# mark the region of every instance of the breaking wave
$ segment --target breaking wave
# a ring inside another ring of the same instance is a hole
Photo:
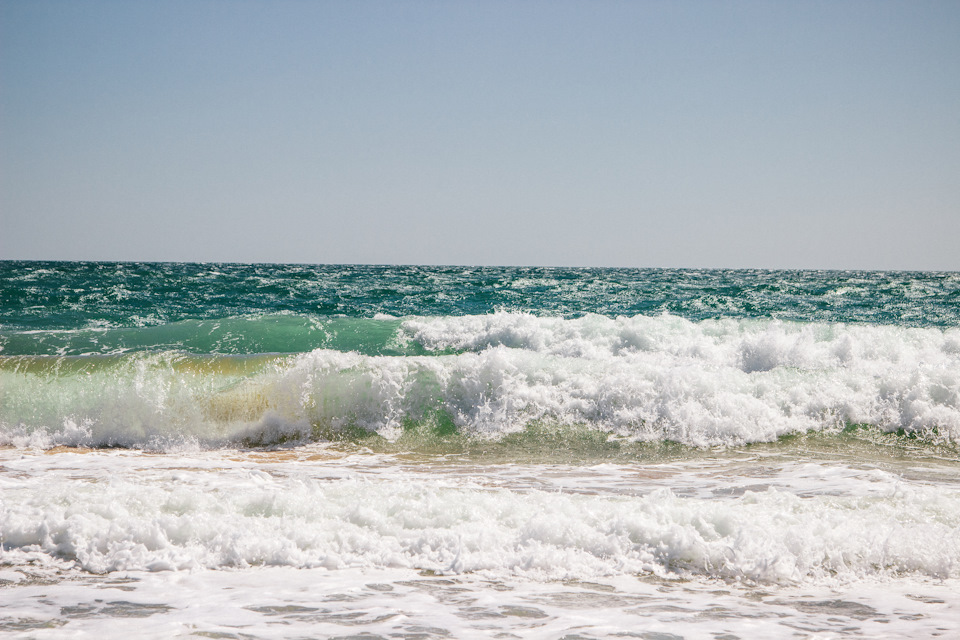
[[[733,319],[693,321],[670,315],[607,318],[596,314],[573,319],[501,312],[478,316],[355,319],[324,335],[325,347],[294,354],[192,354],[184,349],[76,356],[0,356],[0,443],[21,446],[69,445],[143,447],[192,442],[205,446],[245,444],[268,445],[291,439],[317,440],[343,434],[376,434],[391,441],[415,426],[473,438],[498,439],[533,425],[579,426],[635,441],[672,441],[698,447],[770,441],[791,433],[838,430],[861,424],[930,441],[960,441],[960,329]]]

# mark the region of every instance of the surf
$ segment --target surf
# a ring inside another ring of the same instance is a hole
[[[177,350],[114,352],[72,356],[0,356],[0,438],[7,444],[34,441],[57,445],[144,447],[189,440],[206,447],[251,442],[263,446],[291,440],[317,441],[347,434],[375,434],[391,442],[417,425],[480,439],[497,440],[539,424],[559,429],[581,425],[619,439],[644,442],[671,441],[698,448],[773,441],[791,433],[836,432],[856,423],[933,442],[957,442],[960,429],[960,329],[723,319],[697,322],[669,315],[606,318],[595,314],[572,319],[500,312],[477,316],[346,319],[321,325],[327,346],[300,353],[211,354]]]

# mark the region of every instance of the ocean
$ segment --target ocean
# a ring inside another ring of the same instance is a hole
[[[0,635],[29,638],[541,638],[545,639],[960,638],[960,273],[53,262],[0,262]]]

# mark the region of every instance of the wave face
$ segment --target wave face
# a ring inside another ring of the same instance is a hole
[[[571,319],[500,312],[486,315],[314,321],[329,346],[298,354],[196,355],[183,350],[145,351],[83,356],[8,356],[0,360],[0,443],[19,444],[145,447],[195,442],[203,446],[275,444],[282,441],[377,435],[392,441],[411,430],[495,440],[536,426],[554,429],[584,427],[630,441],[672,441],[699,447],[771,441],[794,432],[844,432],[859,424],[931,442],[960,441],[960,329],[952,329],[728,319],[693,321],[669,315],[610,318],[593,314]],[[250,318],[224,320],[221,326],[236,327],[259,322]],[[311,319],[282,316],[290,327],[311,324]]]

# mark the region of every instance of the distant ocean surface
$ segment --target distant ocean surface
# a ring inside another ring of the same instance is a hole
[[[27,637],[402,638],[695,638],[960,637],[960,273],[41,262],[0,262],[0,633]]]

